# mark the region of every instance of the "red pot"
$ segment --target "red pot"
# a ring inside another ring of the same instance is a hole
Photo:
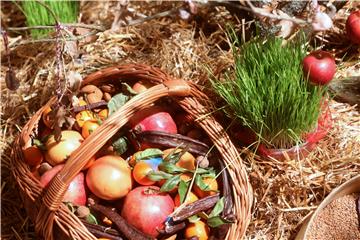
[[[263,157],[272,158],[279,160],[294,159],[301,159],[306,157],[315,147],[318,142],[326,136],[328,132],[332,125],[331,113],[329,108],[326,103],[326,107],[323,107],[323,114],[319,117],[317,127],[313,132],[308,133],[304,135],[304,143],[293,147],[289,149],[277,149],[269,148],[264,144],[260,143],[257,149],[257,153]],[[249,128],[243,130],[236,134],[236,138],[246,144],[250,145],[256,143],[256,136]]]

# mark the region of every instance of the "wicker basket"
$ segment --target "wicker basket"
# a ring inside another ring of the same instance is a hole
[[[231,193],[230,201],[232,206],[230,210],[236,217],[235,223],[229,226],[225,239],[242,239],[250,220],[253,196],[252,189],[249,183],[246,171],[238,152],[219,123],[211,117],[202,118],[210,112],[204,103],[209,99],[194,84],[180,80],[175,80],[157,68],[139,64],[128,64],[114,67],[110,67],[91,74],[84,79],[83,84],[90,84],[98,85],[106,83],[118,84],[122,81],[131,81],[135,79],[151,83],[155,85],[146,91],[134,97],[115,113],[110,116],[96,131],[87,138],[77,150],[73,152],[63,168],[46,189],[42,188],[39,181],[32,175],[28,166],[24,161],[22,150],[30,146],[32,137],[37,130],[43,111],[55,101],[54,97],[34,115],[23,128],[21,133],[15,141],[12,153],[12,171],[20,190],[26,211],[34,223],[37,234],[47,240],[56,239],[96,239],[73,213],[61,202],[70,182],[81,170],[87,163],[87,159],[91,158],[120,128],[125,125],[134,113],[148,106],[157,100],[164,97],[170,97],[181,107],[196,119],[202,119],[198,123],[204,130],[212,141],[221,155],[224,164],[228,166],[227,173],[229,177]]]

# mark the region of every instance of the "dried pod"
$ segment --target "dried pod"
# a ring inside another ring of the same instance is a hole
[[[101,101],[101,97],[100,99],[95,93],[91,93],[91,94],[86,95],[86,99],[89,104],[91,104]]]
[[[110,93],[106,92],[105,91],[103,98],[104,96],[104,100],[107,102],[109,102],[110,101],[112,97]]]
[[[18,89],[20,84],[20,83],[15,74],[13,70],[9,69],[6,73],[5,79],[7,88],[10,90],[14,91]]]
[[[103,92],[110,93],[115,93],[116,91],[115,87],[113,87],[115,86],[111,84],[108,84],[100,86],[100,88]]]

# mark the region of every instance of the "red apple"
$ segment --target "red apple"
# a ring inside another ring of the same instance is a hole
[[[152,106],[136,113],[130,120],[130,124],[132,128],[139,132],[146,131],[160,131],[175,134],[177,133],[177,127],[171,115],[162,108],[158,106]]]
[[[64,196],[63,201],[64,202],[71,202],[76,205],[85,205],[87,197],[86,196],[84,181],[84,175],[81,171],[72,181],[69,185],[67,191]],[[46,187],[52,179],[64,166],[64,164],[60,164],[52,168],[43,174],[40,179],[40,184],[41,182],[42,187]]]
[[[360,10],[358,10],[351,13],[346,22],[346,30],[348,38],[355,44],[360,44]]]
[[[304,77],[309,79],[312,84],[319,85],[325,85],[331,81],[335,74],[336,70],[336,66],[335,61],[331,54],[325,51],[320,50],[311,53],[303,59],[303,67]]]

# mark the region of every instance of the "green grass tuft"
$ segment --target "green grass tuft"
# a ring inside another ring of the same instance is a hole
[[[55,20],[52,14],[42,5],[35,1],[22,1],[21,6],[22,10],[26,16],[27,26],[36,26],[53,25],[55,24]],[[79,2],[77,1],[64,0],[60,1],[52,0],[45,1],[40,1],[47,5],[54,12],[58,19],[62,23],[76,23],[79,10]],[[39,38],[46,35],[50,32],[54,32],[54,30],[41,30],[35,29],[30,31],[33,38]]]
[[[213,78],[211,81],[215,90],[225,101],[229,107],[227,111],[232,115],[240,119],[242,124],[248,127],[257,134],[260,141],[267,144],[268,147],[286,148],[301,142],[301,136],[306,132],[313,130],[316,125],[320,110],[320,103],[324,92],[323,88],[311,85],[304,79],[301,64],[302,60],[306,54],[306,50],[302,41],[295,42],[282,46],[282,40],[274,37],[269,37],[265,42],[258,39],[244,44],[240,47],[237,47],[240,43],[236,35],[230,32],[230,36],[235,61],[234,72],[226,74],[223,80]]]

